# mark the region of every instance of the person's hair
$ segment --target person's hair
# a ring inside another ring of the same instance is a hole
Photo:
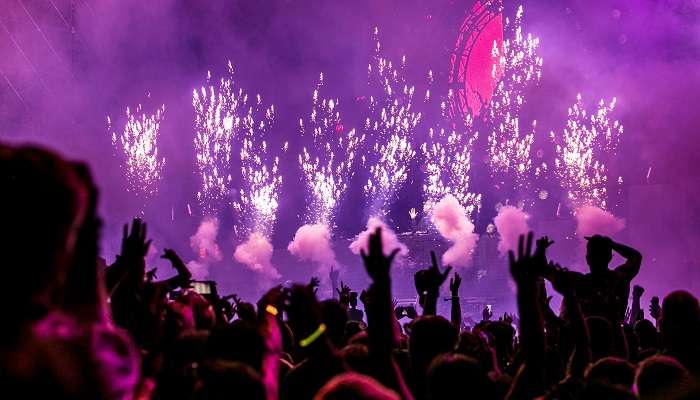
[[[608,265],[612,259],[612,249],[608,240],[598,235],[596,235],[588,239],[587,244],[586,260],[592,271],[597,271],[607,269]]]
[[[76,165],[47,150],[33,147],[12,148],[0,144],[0,186],[2,190],[0,197],[0,220],[3,226],[0,232],[0,251],[3,255],[3,278],[6,283],[0,296],[3,304],[12,305],[5,313],[16,311],[15,317],[28,318],[27,307],[48,301],[58,301],[62,298],[67,270],[71,262],[79,228],[84,219],[89,199],[89,193],[77,172]]]
[[[581,391],[578,397],[579,400],[637,400],[635,396],[631,390],[619,385],[609,385],[598,383],[594,383],[585,386]]]
[[[395,392],[385,387],[374,379],[368,376],[352,372],[348,372],[337,375],[324,385],[314,397],[314,400],[399,400],[400,396]]]
[[[333,299],[329,299],[321,302],[321,306],[322,320],[325,324],[327,328],[326,334],[336,348],[341,347],[348,318],[346,310],[342,307],[338,301]]]
[[[495,354],[486,341],[486,339],[481,337],[478,333],[464,331],[459,334],[459,340],[457,345],[456,352],[463,355],[474,358],[478,360],[483,369],[487,371],[492,371],[496,370]]]
[[[488,399],[492,398],[493,392],[493,385],[485,370],[475,358],[469,357],[459,354],[443,354],[436,357],[430,364],[427,375],[427,399],[432,400],[462,399],[467,392],[478,394],[480,399]]]
[[[195,400],[222,400],[234,398],[239,398],[249,400],[266,400],[266,395],[265,386],[259,374],[253,368],[243,363],[235,362],[219,361],[206,363],[198,369],[198,373],[201,378],[201,383],[193,396]]]
[[[663,345],[668,348],[678,349],[696,343],[699,335],[700,337],[700,307],[697,299],[687,291],[679,290],[671,293],[664,298],[662,305],[662,313],[659,325]]]
[[[640,400],[647,400],[667,398],[670,393],[679,389],[689,375],[688,370],[679,362],[675,359],[671,357],[660,355],[655,355],[640,363],[635,378],[635,385]]]
[[[232,361],[244,362],[258,371],[262,369],[262,360],[265,350],[262,336],[256,326],[245,321],[240,320],[236,320],[228,326],[218,327],[212,330],[208,344],[208,353],[209,357]]]
[[[589,385],[597,383],[607,385],[618,385],[631,390],[634,382],[635,370],[635,366],[627,361],[616,357],[606,357],[597,361],[588,368],[585,375],[586,381]]]
[[[429,364],[433,358],[441,354],[453,351],[456,345],[458,332],[456,327],[446,319],[440,316],[424,316],[416,320],[412,326],[411,334],[409,340],[409,351],[413,365],[417,369],[416,372],[425,372]]]
[[[648,320],[644,319],[636,322],[634,328],[634,330],[638,338],[639,342],[639,346],[642,350],[650,348],[657,348],[659,343],[658,342],[658,333],[653,323]]]
[[[369,374],[371,370],[371,363],[367,346],[359,344],[351,344],[346,346],[339,351],[340,356],[344,362],[352,371],[365,374]]]

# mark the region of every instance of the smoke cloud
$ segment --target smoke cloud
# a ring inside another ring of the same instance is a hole
[[[257,232],[253,232],[246,241],[237,246],[234,253],[234,259],[238,262],[243,264],[251,270],[257,273],[263,278],[262,281],[271,281],[281,278],[281,274],[278,271],[272,264],[273,247],[268,238]]]
[[[448,264],[454,267],[466,267],[470,265],[472,259],[472,255],[478,240],[478,236],[474,232],[474,225],[469,219],[465,209],[454,196],[448,195],[435,205],[433,212],[433,222],[439,233],[446,239],[454,243],[442,256],[443,263]]]
[[[205,217],[199,225],[195,234],[190,237],[190,246],[197,255],[197,259],[191,261],[187,263],[188,267],[192,274],[194,279],[199,280],[206,279],[209,274],[209,267],[211,263],[217,262],[222,260],[222,253],[216,241],[219,229],[219,220],[214,217]]]
[[[499,238],[498,249],[501,255],[505,255],[509,250],[516,250],[518,243],[519,236],[528,233],[530,229],[527,222],[529,215],[519,208],[508,205],[500,208],[497,215],[494,219],[494,223],[499,234]]]
[[[585,236],[592,236],[597,234],[605,236],[611,236],[621,231],[625,226],[625,220],[617,217],[608,211],[599,208],[594,206],[585,206],[576,210],[575,216],[577,223],[576,234],[583,241]]]
[[[319,268],[318,272],[321,278],[325,278],[327,276],[329,269],[337,263],[334,251],[331,246],[331,233],[329,227],[324,224],[307,224],[302,226],[297,230],[293,240],[289,244],[287,248],[289,252],[304,261],[311,261],[317,264]]]
[[[394,231],[390,228],[380,219],[376,217],[369,217],[366,227],[366,230],[359,233],[355,240],[350,244],[349,248],[353,254],[360,254],[361,250],[368,251],[368,245],[370,234],[373,234],[377,228],[381,228],[381,237],[385,254],[386,256],[395,249],[399,249],[398,256],[403,256],[407,255],[409,250],[404,244],[400,242]]]

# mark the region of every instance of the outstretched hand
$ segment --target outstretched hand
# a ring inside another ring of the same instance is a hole
[[[351,290],[349,286],[347,285],[342,281],[340,283],[340,288],[335,290],[338,294],[339,298],[339,302],[342,304],[348,304],[350,301],[350,294]]]
[[[329,273],[329,276],[330,280],[334,287],[337,282],[338,282],[339,276],[340,275],[339,270],[335,269],[332,266]]]
[[[120,258],[125,260],[128,262],[138,262],[143,263],[143,260],[146,255],[151,244],[151,240],[147,240],[147,228],[145,223],[138,218],[134,218],[132,224],[130,232],[128,224],[124,224],[121,247]]]
[[[374,282],[389,282],[390,278],[390,268],[393,261],[400,249],[393,249],[389,255],[385,257],[383,246],[381,232],[381,228],[377,228],[375,232],[369,235],[368,253],[365,253],[364,249],[361,250],[361,255],[368,274]]]
[[[317,277],[311,277],[309,284],[307,285],[313,292],[315,295],[317,292],[321,282],[319,278]]]
[[[428,285],[428,291],[436,293],[438,292],[440,287],[447,279],[452,269],[452,266],[447,266],[445,270],[441,273],[439,269],[437,257],[434,251],[431,251],[431,260],[432,264],[430,268],[426,270],[427,272],[425,276],[426,282]],[[460,282],[461,284],[461,277]]]
[[[455,272],[454,277],[450,279],[449,286],[451,293],[453,297],[457,297],[459,294],[459,288],[462,280],[460,276],[457,272]]]
[[[517,284],[520,284],[529,282],[534,283],[540,274],[539,267],[536,259],[532,252],[533,233],[529,232],[526,239],[525,235],[520,235],[518,243],[518,248],[517,259],[513,251],[509,251],[509,262],[511,275]]]

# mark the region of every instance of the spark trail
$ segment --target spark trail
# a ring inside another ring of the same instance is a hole
[[[368,64],[369,85],[373,93],[369,100],[369,114],[365,121],[365,131],[369,139],[374,143],[372,148],[375,155],[369,169],[370,175],[363,189],[370,202],[370,216],[383,216],[387,213],[396,193],[407,180],[409,166],[416,153],[412,146],[413,134],[421,118],[421,113],[414,110],[412,102],[416,86],[409,86],[406,82],[403,71],[406,59],[404,55],[399,66],[381,55],[381,45],[378,39],[378,29],[374,28],[375,52],[372,63]]]
[[[614,111],[616,104],[615,97],[607,105],[603,99],[599,101],[594,113],[588,114],[583,103],[582,96],[578,94],[574,105],[568,109],[568,116],[566,126],[560,136],[550,131],[550,136],[556,147],[556,155],[554,167],[555,173],[560,180],[567,193],[567,197],[573,208],[578,209],[585,206],[593,206],[602,209],[607,209],[608,182],[608,170],[605,164],[605,158],[615,153],[624,129],[619,120],[611,121],[610,114]],[[616,182],[622,182],[620,177]]]
[[[112,143],[115,150],[120,153],[123,158],[121,163],[122,169],[128,182],[127,190],[147,199],[158,192],[158,183],[162,177],[162,172],[165,165],[165,159],[158,154],[158,142],[161,122],[164,116],[165,110],[164,104],[153,114],[147,115],[143,111],[140,103],[133,114],[127,106],[126,111],[126,122],[121,133],[112,132]],[[108,130],[112,130],[112,120],[108,116],[107,120]]]
[[[541,76],[543,60],[538,54],[539,38],[531,34],[523,35],[522,28],[523,7],[519,6],[514,20],[506,19],[504,27],[504,39],[500,46],[495,41],[492,50],[494,64],[492,68],[492,78],[498,81],[493,95],[489,103],[486,118],[491,131],[488,137],[488,154],[492,175],[509,174],[513,177],[516,187],[526,187],[532,167],[531,148],[534,141],[534,132],[536,121],[531,122],[531,127],[527,133],[521,126],[520,111],[526,100],[524,91],[530,84],[538,82]]]
[[[228,76],[221,78],[216,86],[212,82],[211,73],[208,73],[207,83],[198,90],[194,90],[192,102],[195,113],[195,131],[194,146],[198,172],[201,179],[201,188],[197,195],[200,204],[205,214],[216,215],[221,203],[227,198],[231,181],[230,167],[233,141],[243,128],[242,121],[248,100],[248,96],[240,88],[236,89],[233,78],[234,70],[230,60],[228,66]]]

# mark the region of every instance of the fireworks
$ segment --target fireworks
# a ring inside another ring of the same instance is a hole
[[[207,84],[198,90],[194,90],[192,102],[195,113],[195,133],[194,145],[198,170],[203,185],[197,195],[199,202],[207,214],[215,215],[221,201],[228,196],[228,186],[231,182],[230,167],[233,139],[242,127],[242,119],[241,115],[247,103],[247,96],[242,89],[235,90],[233,78],[233,68],[230,61],[228,67],[229,76],[220,78],[217,88],[211,84],[211,73],[208,74]]]
[[[241,120],[241,124],[243,136],[240,153],[242,181],[238,196],[238,200],[233,202],[233,206],[239,217],[239,223],[236,227],[236,232],[248,236],[254,233],[260,234],[269,239],[272,234],[278,208],[279,188],[282,183],[282,178],[279,172],[279,157],[270,155],[268,144],[264,138],[267,131],[274,121],[274,105],[263,110],[261,97],[258,95],[254,106],[249,107],[247,113]]]
[[[429,131],[430,143],[423,143],[421,149],[424,159],[426,174],[423,190],[425,197],[424,210],[426,215],[430,215],[433,207],[447,195],[452,195],[466,211],[470,218],[474,211],[479,211],[481,204],[481,195],[469,191],[470,183],[471,155],[474,143],[478,137],[478,132],[474,131],[472,118],[468,115],[466,119],[458,124],[452,122],[447,105],[453,95],[450,90],[447,101],[440,102],[442,121],[436,128],[431,127]],[[440,125],[450,125],[446,128]]]
[[[609,153],[614,153],[619,143],[624,128],[618,121],[610,122],[610,115],[614,110],[616,103],[615,97],[608,105],[601,99],[594,114],[588,115],[579,93],[575,104],[568,111],[568,119],[562,135],[558,138],[553,131],[549,134],[556,145],[555,173],[560,179],[563,186],[567,191],[567,197],[575,209],[585,206],[593,206],[605,209],[607,205],[607,187],[608,181],[607,168],[601,158]]]
[[[308,223],[332,226],[334,214],[341,199],[347,188],[347,184],[354,174],[353,167],[358,147],[364,140],[364,136],[358,137],[354,129],[346,132],[342,124],[337,100],[319,97],[323,84],[323,74],[321,74],[317,85],[313,93],[312,111],[306,121],[300,119],[300,132],[303,137],[310,127],[313,139],[313,145],[308,148],[304,147],[298,159],[299,164],[309,191],[309,202],[307,216]]]
[[[371,96],[369,103],[369,115],[365,122],[365,130],[374,143],[373,149],[376,156],[369,170],[370,176],[364,187],[365,194],[371,199],[370,215],[386,214],[387,208],[396,192],[406,182],[408,167],[415,154],[411,144],[413,133],[421,118],[421,114],[413,109],[412,102],[416,87],[406,85],[403,73],[405,62],[405,55],[402,59],[401,65],[397,68],[392,62],[381,56],[381,46],[378,40],[378,29],[374,28],[375,50],[374,63],[368,66],[370,86],[377,90],[376,96]]]
[[[158,138],[160,130],[160,124],[166,111],[164,105],[151,115],[147,115],[142,112],[142,107],[139,103],[134,114],[127,106],[126,111],[126,121],[122,134],[112,133],[112,143],[115,149],[123,153],[124,159],[122,163],[122,168],[128,181],[128,190],[136,194],[147,198],[158,192],[157,182],[161,179],[163,168],[166,160],[158,155]],[[109,130],[111,130],[112,121],[108,116],[107,121]]]
[[[520,5],[513,22],[507,18],[504,26],[505,38],[499,47],[495,41],[491,52],[495,62],[492,69],[493,80],[499,80],[489,104],[487,119],[492,128],[488,138],[488,151],[489,161],[493,174],[502,173],[512,173],[518,186],[525,185],[532,166],[530,155],[534,137],[535,120],[531,126],[532,130],[528,133],[521,132],[520,119],[520,110],[525,101],[524,89],[532,82],[536,82],[540,79],[543,60],[537,54],[540,39],[529,34],[524,37],[521,24],[524,9]]]

